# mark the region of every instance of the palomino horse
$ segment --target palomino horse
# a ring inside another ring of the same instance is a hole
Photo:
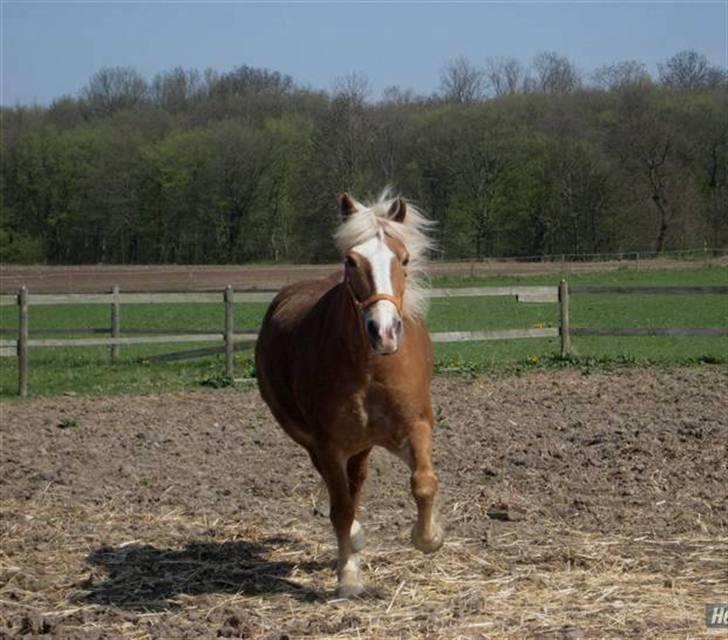
[[[363,592],[359,555],[364,543],[363,530],[355,518],[367,471],[368,457],[373,446],[382,446],[405,461],[411,469],[411,489],[419,512],[411,535],[416,548],[427,553],[437,550],[444,540],[433,505],[438,486],[431,459],[433,420],[431,401],[432,350],[429,335],[422,319],[426,306],[422,288],[416,277],[430,244],[426,231],[431,222],[401,198],[388,200],[386,190],[375,204],[364,206],[346,194],[339,197],[343,221],[334,237],[344,257],[343,271],[327,279],[300,282],[284,288],[273,301],[263,322],[256,348],[256,367],[261,394],[281,427],[306,450],[328,488],[331,520],[338,543],[338,594],[344,598]]]

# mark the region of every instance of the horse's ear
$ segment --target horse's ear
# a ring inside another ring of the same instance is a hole
[[[343,218],[346,219],[353,214],[358,211],[357,204],[353,198],[349,194],[345,192],[339,196],[340,211]]]
[[[400,197],[394,200],[388,211],[387,216],[391,220],[400,223],[404,221],[406,214],[406,201]]]

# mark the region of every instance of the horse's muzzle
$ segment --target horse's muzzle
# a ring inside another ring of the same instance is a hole
[[[402,320],[398,317],[394,317],[391,322],[384,326],[371,317],[365,320],[365,326],[367,337],[372,348],[375,352],[381,355],[390,355],[396,353],[399,347],[402,333]]]

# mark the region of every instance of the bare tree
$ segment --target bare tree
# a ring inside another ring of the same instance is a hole
[[[403,89],[396,85],[392,85],[385,88],[382,92],[382,102],[385,104],[402,106],[411,104],[422,99],[417,97],[412,89]]]
[[[675,141],[679,132],[671,126],[658,99],[659,94],[649,87],[635,87],[620,93],[615,122],[611,128],[610,145],[619,161],[618,166],[623,172],[622,177],[642,211],[649,213],[644,203],[651,201],[656,218],[655,252],[659,254],[665,249],[666,241],[673,232],[681,192],[684,188],[676,178],[679,168]]]
[[[343,189],[356,190],[368,160],[373,134],[373,127],[371,119],[371,110],[367,108],[366,99],[370,92],[368,80],[363,73],[353,72],[335,80],[334,92],[325,122],[313,139],[314,153],[319,154],[329,172],[325,179],[332,181]]]
[[[633,86],[648,84],[651,82],[651,78],[644,64],[635,60],[627,60],[608,65],[602,66],[596,69],[592,75],[592,80],[595,85],[605,90],[613,90]]]
[[[185,70],[179,66],[171,70],[156,76],[152,84],[151,91],[155,103],[170,111],[179,111],[185,108],[189,101],[201,91],[202,85],[199,71],[195,69]]]
[[[81,92],[81,97],[85,100],[91,111],[98,115],[107,115],[117,110],[134,106],[144,101],[148,93],[148,86],[146,80],[134,69],[130,67],[105,67],[96,72],[90,79],[88,84]]]
[[[486,61],[485,76],[488,86],[494,96],[500,96],[516,94],[520,90],[525,74],[524,70],[520,62],[516,58],[509,57],[507,58],[490,58]]]
[[[334,82],[334,98],[341,99],[348,101],[352,105],[360,106],[364,104],[371,92],[369,81],[366,75],[362,72],[354,71],[336,79]]]
[[[473,102],[483,97],[485,88],[485,75],[483,71],[475,66],[462,55],[447,63],[441,74],[441,91],[444,98],[450,102],[463,103]]]
[[[676,89],[698,89],[718,86],[724,82],[726,74],[721,69],[711,66],[705,56],[693,50],[685,50],[675,54],[664,63],[658,65],[660,81],[666,86]]]
[[[553,52],[544,52],[537,55],[533,62],[533,67],[536,73],[535,84],[535,90],[549,94],[560,94],[572,92],[579,87],[581,81],[579,72],[573,64],[565,57]]]
[[[202,90],[205,96],[208,97],[212,95],[214,88],[217,84],[219,80],[219,73],[215,70],[211,68],[206,68],[202,75]]]
[[[645,158],[645,162],[652,200],[659,214],[659,229],[655,247],[655,251],[659,254],[663,251],[668,230],[673,217],[673,209],[666,193],[668,188],[668,180],[666,176],[666,165],[670,148],[670,140],[666,139],[661,145],[652,149],[652,153]]]

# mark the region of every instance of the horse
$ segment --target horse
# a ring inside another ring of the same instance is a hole
[[[433,223],[402,197],[390,198],[386,189],[375,202],[364,205],[345,192],[338,198],[342,220],[334,237],[343,258],[342,269],[328,278],[298,282],[281,289],[268,308],[256,343],[255,362],[260,393],[280,427],[305,450],[328,489],[330,516],[338,544],[337,597],[350,598],[364,592],[359,558],[364,545],[363,530],[356,517],[372,447],[381,446],[405,462],[410,467],[411,490],[418,510],[411,537],[416,549],[428,554],[440,548],[444,536],[434,505],[439,483],[432,464],[432,435],[434,423],[430,391],[433,365],[432,346],[424,321],[427,304],[422,276],[426,255],[432,244],[427,233]]]

